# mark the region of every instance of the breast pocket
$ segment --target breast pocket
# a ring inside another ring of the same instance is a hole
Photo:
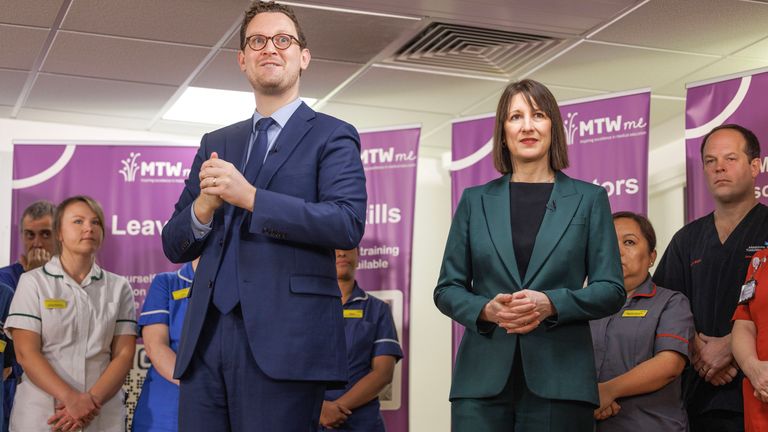
[[[69,299],[45,299],[41,305],[41,314],[42,332],[41,337],[43,345],[55,344],[74,340],[78,330],[76,316],[76,305]]]

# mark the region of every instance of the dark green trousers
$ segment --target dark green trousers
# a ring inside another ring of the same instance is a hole
[[[588,403],[580,401],[556,400],[541,398],[531,392],[525,383],[519,355],[515,359],[513,369],[505,387],[499,395],[489,398],[467,399],[454,399],[451,406],[452,432],[592,432],[596,429],[593,414],[595,407]]]

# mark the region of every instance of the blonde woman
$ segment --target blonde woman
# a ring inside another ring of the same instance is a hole
[[[17,359],[25,371],[15,397],[10,423],[10,431],[123,431],[125,427],[125,411],[121,387],[132,364],[135,349],[136,329],[133,293],[126,279],[106,271],[96,264],[96,257],[104,238],[104,215],[99,203],[87,196],[74,196],[63,201],[57,208],[54,221],[54,230],[59,252],[45,265],[22,275],[4,328],[14,341]]]

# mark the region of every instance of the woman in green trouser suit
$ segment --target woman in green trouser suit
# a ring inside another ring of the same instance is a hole
[[[453,430],[457,432],[512,431],[593,431],[593,411],[599,403],[589,322],[615,313],[626,301],[620,259],[606,191],[598,186],[569,178],[560,171],[569,165],[562,118],[552,93],[539,82],[524,80],[510,84],[502,94],[497,110],[493,143],[494,166],[503,176],[486,184],[465,190],[459,203],[450,230],[434,300],[440,311],[467,328],[456,357],[451,393]]]

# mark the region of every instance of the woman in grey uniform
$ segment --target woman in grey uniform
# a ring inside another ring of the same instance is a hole
[[[627,300],[623,308],[614,315],[590,323],[593,339],[600,400],[600,406],[595,412],[598,432],[642,430],[687,432],[687,417],[681,395],[680,376],[688,359],[688,341],[693,335],[693,319],[688,300],[685,295],[654,285],[648,272],[656,258],[654,229],[646,217],[630,212],[617,212],[613,217],[620,250]]]

